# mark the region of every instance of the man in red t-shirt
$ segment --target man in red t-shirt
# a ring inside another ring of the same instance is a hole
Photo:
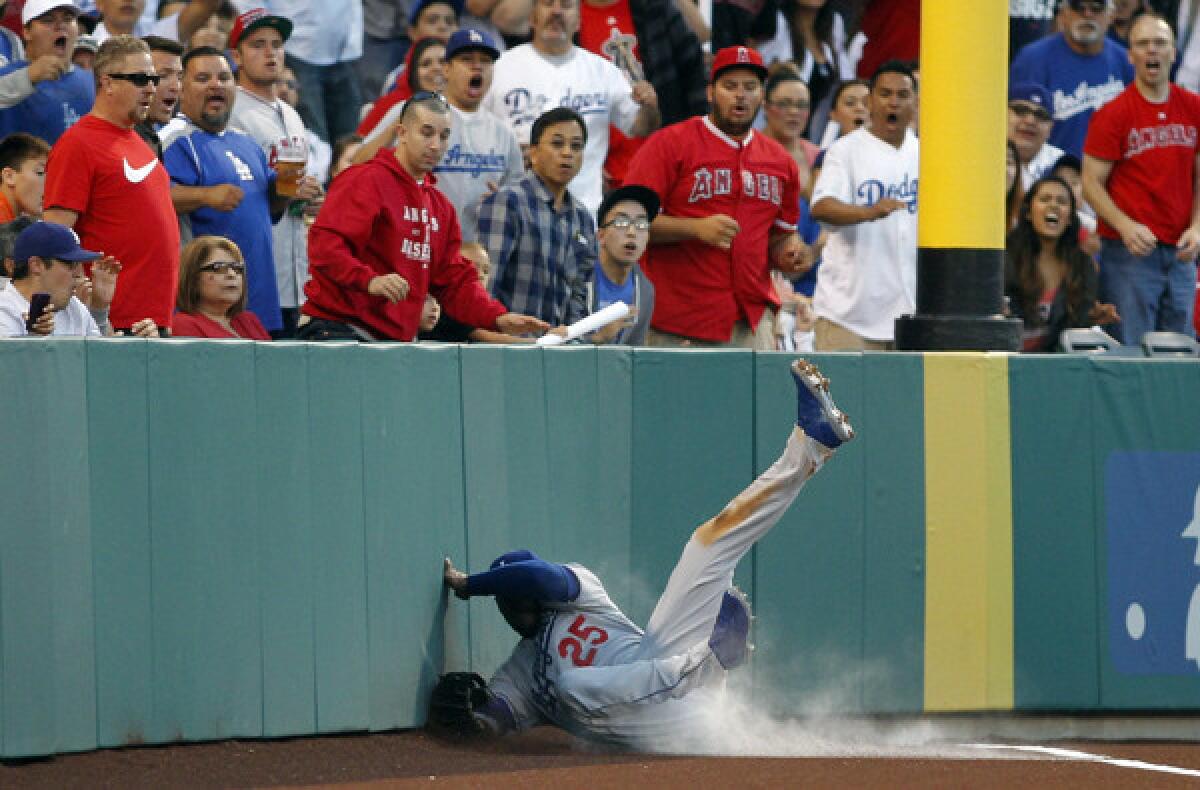
[[[707,93],[712,109],[708,116],[692,118],[663,129],[647,140],[629,167],[628,183],[647,186],[660,197],[663,212],[653,221],[644,270],[656,289],[656,304],[648,339],[649,346],[719,345],[774,350],[773,323],[779,302],[769,275],[772,265],[789,274],[800,274],[812,266],[811,250],[800,240],[795,227],[799,214],[799,172],[795,161],[779,143],[751,130],[762,100],[766,71],[759,53],[748,47],[727,47],[716,54]]]
[[[1170,69],[1176,55],[1173,32],[1163,18],[1145,13],[1132,25],[1129,56],[1135,72],[1134,83],[1093,115],[1084,147],[1083,180],[1085,197],[1098,213],[1101,241],[1100,300],[1114,304],[1122,321],[1116,332],[1123,343],[1137,344],[1147,331],[1192,332],[1192,314],[1195,306],[1196,258],[1200,250],[1200,201],[1196,200],[1196,188],[1200,97],[1170,82]]]
[[[109,318],[114,330],[133,334],[147,316],[160,327],[168,327],[175,307],[180,247],[178,223],[171,202],[169,177],[154,153],[132,127],[146,117],[158,81],[148,45],[133,36],[118,35],[106,40],[97,53],[95,62],[96,98],[92,111],[69,129],[52,148],[47,165],[43,219],[75,228],[84,246],[120,260],[121,270]]]

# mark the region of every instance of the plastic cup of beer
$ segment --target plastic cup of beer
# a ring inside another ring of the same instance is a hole
[[[298,193],[299,183],[304,174],[307,158],[304,145],[282,145],[277,148],[275,166],[277,174],[276,193],[281,196],[290,197],[296,197]]]

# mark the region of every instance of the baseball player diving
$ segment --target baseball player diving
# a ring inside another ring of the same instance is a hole
[[[466,732],[507,733],[549,723],[582,737],[640,750],[679,749],[681,734],[703,737],[705,714],[724,687],[727,672],[745,663],[749,649],[747,641],[751,617],[746,598],[732,586],[735,567],[748,550],[778,522],[806,482],[855,431],[830,398],[827,379],[810,363],[797,359],[790,368],[797,388],[798,418],[781,457],[717,515],[693,532],[643,632],[612,602],[599,579],[583,565],[551,563],[525,550],[509,552],[495,560],[488,571],[467,575],[445,560],[444,583],[461,599],[484,595],[494,596],[502,615],[522,639],[486,686],[476,674],[445,674],[433,692],[430,721]]]

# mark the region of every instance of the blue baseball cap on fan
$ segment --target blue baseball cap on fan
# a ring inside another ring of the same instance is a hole
[[[102,257],[101,253],[83,249],[74,230],[58,223],[40,221],[31,225],[18,235],[14,244],[13,261],[19,263],[26,263],[32,257],[38,257],[44,260],[59,260],[73,263],[93,261]]]
[[[486,33],[470,28],[463,28],[454,32],[449,38],[446,44],[444,58],[448,61],[461,52],[475,50],[488,53],[494,59],[498,58],[500,53]]]
[[[1037,83],[1031,82],[1017,82],[1010,84],[1008,92],[1008,101],[1026,101],[1048,109],[1051,109],[1051,96],[1045,87]]]

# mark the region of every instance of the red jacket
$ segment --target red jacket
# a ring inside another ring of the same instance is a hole
[[[461,233],[453,204],[434,186],[435,178],[428,174],[420,185],[400,164],[392,151],[384,149],[367,163],[350,168],[335,180],[308,238],[310,279],[305,288],[307,300],[302,312],[314,317],[358,325],[381,339],[409,341],[415,337],[426,294],[431,292],[450,316],[473,327],[495,329],[495,319],[508,311],[502,303],[489,297],[479,281],[475,266],[460,255]],[[389,273],[401,274],[411,286],[407,298],[395,304],[366,292],[372,278]]]

